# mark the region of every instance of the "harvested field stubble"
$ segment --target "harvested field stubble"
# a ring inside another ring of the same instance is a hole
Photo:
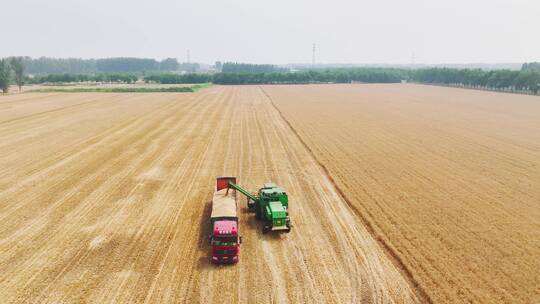
[[[155,303],[354,303],[362,302],[407,303],[417,302],[415,291],[387,257],[350,208],[340,197],[329,179],[259,88],[254,86],[226,87],[217,86],[193,93],[112,94],[96,93],[29,93],[0,97],[0,298],[3,303],[72,303],[76,302]],[[215,179],[219,175],[237,175],[242,185],[254,190],[270,179],[289,190],[294,228],[288,235],[262,235],[260,223],[245,211],[245,200],[240,200],[241,230],[244,237],[239,264],[231,267],[216,267],[210,264],[207,244],[209,208]]]
[[[398,265],[402,265],[405,273],[436,303],[540,303],[540,97],[506,94],[429,86],[395,85],[340,85],[264,86],[263,89],[330,176],[350,204]]]

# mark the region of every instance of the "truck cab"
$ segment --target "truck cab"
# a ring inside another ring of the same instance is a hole
[[[241,238],[238,234],[238,226],[236,221],[230,220],[220,220],[214,222],[212,234],[210,237],[210,241],[212,248],[212,262],[220,264],[223,263],[234,263],[238,262]]]

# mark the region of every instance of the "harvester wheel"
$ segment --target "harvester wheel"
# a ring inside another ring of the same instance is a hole
[[[256,218],[260,220],[261,218],[262,220],[262,216],[261,213],[259,209],[257,209],[255,210],[256,216]]]
[[[263,234],[265,234],[269,232],[270,230],[271,232],[272,227],[271,223],[267,222],[265,222],[262,230]]]

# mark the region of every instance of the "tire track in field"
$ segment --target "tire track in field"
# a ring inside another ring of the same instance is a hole
[[[131,302],[145,297],[140,293],[145,291],[152,279],[153,272],[148,269],[141,273],[141,266],[154,268],[153,264],[158,263],[162,259],[157,255],[153,255],[151,259],[153,262],[149,265],[140,265],[137,252],[155,239],[155,230],[152,226],[161,226],[161,222],[171,215],[171,212],[154,213],[154,203],[164,210],[168,209],[170,199],[161,195],[171,190],[171,182],[176,178],[164,179],[169,175],[165,173],[163,183],[158,189],[151,189],[139,188],[135,185],[135,192],[125,194],[125,199],[135,199],[130,205],[137,204],[144,204],[140,211],[131,210],[130,214],[141,214],[141,218],[126,219],[125,222],[140,223],[133,227],[134,231],[130,241],[122,251],[122,261],[108,260],[107,264],[115,265],[117,273],[126,273],[120,277],[115,279],[111,278],[107,281],[97,281],[94,289],[107,291],[90,295],[90,300],[99,302],[110,301]],[[185,168],[185,157],[178,166],[179,159],[175,155],[180,152],[186,137],[191,137],[191,133],[196,130],[197,121],[193,120],[193,115],[185,115],[189,121],[182,120],[177,122],[177,127],[172,128],[169,133],[174,137],[160,140],[173,148],[163,150],[163,155],[156,155],[156,159],[152,160],[150,164],[143,165],[140,172],[132,173],[137,176],[146,169],[157,166],[164,168]],[[120,288],[129,282],[141,287],[136,287],[132,290],[124,290]],[[206,112],[210,103],[196,103],[205,106],[194,112]],[[187,129],[182,127],[187,124],[191,126]],[[191,149],[184,156],[189,157]],[[170,206],[171,211],[175,210],[175,206]],[[167,241],[161,245],[166,248]],[[141,282],[133,281],[138,277]],[[171,113],[173,120],[175,114]],[[202,119],[197,115],[197,120]],[[110,198],[106,200],[117,200]],[[177,113],[181,113],[179,108]],[[104,227],[110,226],[103,224]]]
[[[141,113],[134,117],[111,127],[100,131],[99,133],[88,138],[84,138],[77,142],[68,150],[50,156],[46,159],[38,159],[35,163],[43,163],[47,164],[51,162],[52,159],[61,160],[65,160],[69,157],[74,158],[78,157],[78,154],[85,150],[88,150],[88,146],[98,144],[99,146],[100,141],[119,135],[116,133],[127,132],[131,129],[129,128],[134,128],[138,126],[137,123],[144,122],[145,117],[148,115],[156,115],[156,114],[167,110],[174,106],[169,102],[168,102],[150,112]],[[34,172],[41,171],[42,168],[31,169]],[[29,172],[25,172],[25,176],[30,174]]]
[[[356,291],[364,289],[362,286],[366,286],[366,281],[357,279],[361,276],[367,277],[368,275],[360,266],[358,263],[351,265],[350,257],[338,256],[341,264],[348,265],[351,279],[352,280],[350,289],[351,293],[351,302],[357,302],[366,297],[362,294],[358,295]],[[338,231],[333,223],[323,220],[327,215],[323,213],[319,213],[318,218],[325,223],[326,232],[330,234],[329,239],[338,240],[340,235],[344,235],[343,231],[347,232],[347,226],[350,226],[350,223],[343,223],[342,219],[337,218],[337,221],[342,229]],[[274,135],[285,149],[289,158],[296,163],[301,163],[301,156],[294,149],[288,148],[294,146],[287,140],[285,140],[286,136],[284,136],[278,132],[277,128],[273,128]],[[355,249],[347,245],[355,242],[355,238],[348,234],[346,236],[349,242],[340,242],[337,244],[342,252],[355,252],[357,260],[362,260],[363,256],[357,253]],[[297,188],[302,189],[302,194],[307,195],[311,191],[300,184],[298,180],[293,179],[293,173],[288,176],[289,183],[293,184]],[[324,205],[335,210],[334,207],[333,199],[325,199]],[[284,124],[282,130],[285,134],[289,132],[288,127]],[[330,289],[336,290],[339,288],[332,282]],[[304,173],[297,169],[291,171],[297,174]],[[312,201],[323,198],[310,197],[309,201]],[[330,188],[329,192],[333,192]],[[261,91],[263,95],[265,93]]]
[[[127,199],[136,192],[145,181],[141,181],[133,183],[131,176],[139,176],[141,168],[152,167],[145,163],[158,162],[167,154],[162,153],[159,149],[163,144],[171,143],[175,135],[176,131],[180,129],[185,122],[184,120],[179,120],[170,114],[168,117],[160,122],[164,128],[155,129],[152,133],[145,137],[141,146],[152,146],[153,148],[143,150],[139,157],[134,161],[130,162],[130,168],[122,170],[118,170],[120,173],[113,177],[108,177],[106,188],[102,190],[102,194],[91,200],[94,201],[117,201],[115,191],[110,188],[131,189],[131,192],[127,194],[126,199]],[[121,225],[118,221],[118,217],[111,216],[108,221],[100,223],[105,227],[97,235],[108,235],[102,231],[107,231],[109,227],[113,227]],[[81,217],[89,215],[94,207],[87,203],[88,209],[80,211]],[[92,251],[86,251],[78,259],[77,263],[85,259],[93,253]],[[127,209],[127,204],[114,211],[117,214],[122,214],[124,209]],[[60,273],[57,277],[57,280],[64,274]],[[98,188],[93,192],[97,192],[102,189]],[[114,185],[117,184],[118,186],[111,187],[110,184]],[[55,283],[54,279],[49,286]],[[73,217],[77,215],[74,211],[73,213]],[[173,122],[174,126],[168,126]],[[127,159],[123,155],[121,159]],[[64,229],[70,231],[74,229]],[[153,134],[158,135],[156,138]],[[106,170],[111,167],[109,165]],[[66,266],[65,270],[69,269]],[[42,292],[45,293],[46,289]],[[129,248],[126,250],[129,252]]]
[[[374,228],[396,251],[434,302],[513,302],[528,303],[539,297],[535,283],[531,278],[537,277],[539,240],[534,232],[538,230],[540,192],[536,186],[540,181],[537,150],[539,121],[538,98],[479,93],[463,90],[397,84],[389,85],[263,86],[320,160],[327,166],[335,180]]]
[[[33,164],[35,165],[20,173],[21,177],[33,176],[34,173],[43,175],[45,167],[50,167],[50,162],[57,162],[66,161],[70,159],[75,159],[81,155],[79,154],[89,150],[89,146],[99,145],[101,141],[106,140],[114,136],[118,136],[118,133],[127,132],[132,128],[137,127],[137,123],[144,121],[146,115],[153,115],[166,110],[172,107],[171,103],[167,103],[147,113],[142,113],[125,121],[100,131],[98,134],[93,135],[88,138],[83,138],[79,141],[75,143],[67,149],[48,156],[44,158],[32,159],[21,167],[27,167],[28,164]],[[4,177],[11,174],[9,170],[0,171],[0,178]],[[20,185],[21,181],[16,182]]]
[[[94,188],[104,182],[103,177],[109,177],[105,174],[107,171],[110,163],[114,163],[124,155],[121,153],[114,153],[118,156],[110,158],[106,161],[102,163],[99,158],[97,162],[90,163],[91,167],[99,163],[100,169],[89,170],[87,166],[83,166],[82,169],[77,169],[81,172],[93,171],[94,173],[85,177],[86,181],[80,180],[76,187],[70,187],[66,185],[66,182],[62,181],[62,183],[57,186],[52,187],[48,184],[43,185],[43,192],[47,191],[49,196],[58,196],[58,199],[50,199],[55,202],[41,211],[41,216],[45,221],[48,213],[57,212],[58,207],[68,201],[73,201],[73,196],[80,196],[79,192],[85,193],[88,191],[82,191],[83,187],[90,187]],[[148,132],[145,137],[138,137],[138,140],[144,142],[145,138],[149,138],[153,136],[153,134],[157,134],[163,130],[157,129],[152,132]],[[33,202],[32,196],[27,199],[21,198],[21,201]],[[113,149],[117,149],[124,144],[120,143],[116,143],[116,147],[110,147]],[[31,229],[35,224],[24,227],[26,229]],[[25,239],[19,239],[18,237],[17,241],[21,243]],[[102,182],[98,182],[98,177],[101,177]],[[126,142],[131,139],[126,138],[124,142]],[[14,228],[14,226],[10,224],[10,228]],[[8,215],[11,219],[14,216]],[[49,231],[51,229],[45,229]]]
[[[130,126],[142,128],[144,125],[140,124],[139,125],[136,120],[127,123],[127,124],[116,129],[116,131],[111,133],[97,141],[93,142],[91,146],[85,146],[86,153],[92,153],[92,149],[98,149],[103,146],[114,147],[118,147],[121,149],[125,145],[121,142],[116,142],[117,140],[113,138],[126,132],[125,126]],[[55,192],[54,188],[58,189],[58,193],[64,193],[66,189],[62,184],[57,186],[45,185],[41,188],[46,187],[46,192],[50,195]],[[150,137],[154,134],[158,134],[160,130],[155,128],[156,124],[152,125],[145,126],[150,130],[155,129],[151,132],[145,132],[145,137],[138,136],[138,140],[140,141]],[[48,170],[54,170],[51,167],[51,161],[47,161],[48,167],[45,169],[40,169],[40,174],[51,175]],[[60,162],[53,165],[52,167],[67,166],[67,160],[64,158],[60,158]],[[90,171],[83,166],[76,171],[73,175],[77,176],[83,172]],[[7,188],[2,194],[1,192],[0,198],[5,195],[14,196],[18,195],[14,192],[9,192]],[[13,191],[15,191],[25,184],[20,182],[13,186]],[[99,158],[97,162],[92,162],[95,164],[101,163],[100,165],[106,169],[105,164],[106,166],[107,162],[103,162]],[[156,110],[158,111],[168,111],[170,104],[163,108]],[[77,153],[68,152],[66,153],[71,155],[74,160],[77,156],[78,158]],[[108,161],[112,161],[120,155],[120,153],[114,153],[115,157],[109,159]],[[25,200],[20,197],[22,201],[32,202],[32,199]],[[90,176],[98,176],[103,173],[98,172],[99,173]],[[109,141],[101,144],[101,140],[106,140]],[[17,207],[19,210],[22,206],[18,203]],[[30,176],[30,181],[36,177]],[[74,187],[75,191],[81,191]],[[49,207],[49,209],[54,207],[54,205]],[[134,129],[133,133],[134,132],[139,132]],[[5,213],[8,211],[4,211],[1,213]],[[8,212],[5,216],[9,216]],[[117,151],[122,151],[117,148]],[[151,111],[150,115],[153,115]],[[118,131],[121,134],[117,134]],[[124,139],[124,143],[127,141]],[[159,122],[160,124],[163,122]],[[64,183],[64,181],[60,181]]]
[[[15,95],[5,96],[0,96],[0,105],[4,105],[10,103],[21,103],[28,102],[30,103],[35,102],[36,96],[37,95],[32,94],[24,95],[19,94]],[[39,92],[40,96],[44,96],[46,98],[58,96],[59,96],[63,93],[54,93],[56,94],[48,93],[40,93]],[[8,99],[6,100],[2,100],[3,98]],[[11,98],[11,97],[15,97],[16,98]],[[17,97],[21,97],[22,98],[17,98]]]
[[[117,201],[120,199],[124,199],[128,200],[133,197],[136,201],[131,204],[123,204],[120,209],[115,210],[109,221],[99,223],[103,228],[94,232],[100,235],[108,235],[115,234],[107,227],[113,227],[120,226],[124,220],[121,215],[118,217],[113,214],[122,215],[127,208],[138,202],[141,204],[148,204],[150,200],[160,192],[163,187],[167,190],[167,185],[154,189],[148,189],[148,187],[140,187],[149,182],[145,179],[134,182],[130,176],[138,176],[150,169],[163,162],[164,158],[170,157],[174,152],[173,150],[165,151],[159,149],[165,144],[169,145],[183,139],[183,137],[192,132],[188,130],[181,138],[177,136],[178,131],[183,130],[186,123],[186,119],[192,119],[189,112],[183,113],[179,116],[174,115],[180,112],[182,108],[179,108],[169,114],[166,120],[174,122],[174,126],[168,126],[164,132],[160,132],[158,137],[143,144],[155,147],[150,151],[148,151],[133,164],[131,169],[120,171],[123,173],[117,178],[113,178],[121,185],[117,188],[132,189],[127,194],[123,194],[117,197],[114,190],[110,191],[109,187],[102,189],[103,196],[94,199],[100,201]],[[126,258],[120,261],[111,260],[106,257],[107,264],[125,269],[124,271],[131,272],[132,267],[121,266],[131,262],[132,264],[137,263],[130,258]],[[122,250],[130,254],[139,245],[145,241],[141,236],[134,239]],[[98,302],[110,301],[121,294],[121,290],[117,289],[112,294],[109,292],[103,293]],[[85,263],[90,263],[93,259],[88,259],[95,252],[88,252],[80,260],[85,260]],[[204,106],[201,110],[205,113],[209,105],[204,103],[194,104],[201,107]],[[119,284],[122,286],[132,277],[125,275]],[[93,289],[102,284],[102,280],[93,280]],[[140,232],[147,227],[146,223],[139,227]],[[140,213],[147,214],[152,214],[149,212],[144,212],[144,207]],[[152,141],[159,141],[154,144]],[[129,299],[123,299],[129,302]],[[110,285],[107,290],[111,289]]]
[[[125,96],[112,94],[103,96],[91,98],[87,97],[88,101],[82,103],[72,104],[77,99],[67,99],[62,96],[58,97],[59,101],[55,100],[51,100],[52,106],[56,103],[68,104],[68,106],[58,107],[29,115],[23,115],[13,118],[10,123],[6,123],[0,122],[0,139],[5,139],[9,136],[14,136],[18,133],[35,136],[37,132],[45,132],[51,130],[43,129],[41,126],[46,124],[51,126],[51,123],[59,121],[63,122],[65,121],[69,122],[73,114],[83,114],[95,108],[105,109],[110,104],[122,105],[125,101],[135,101],[139,99],[144,99],[145,95],[135,96],[127,94]],[[66,121],[66,115],[70,116]],[[44,113],[47,115],[42,115]]]
[[[118,137],[127,132],[146,127],[151,130],[160,123],[159,122],[152,125],[144,124],[137,124],[136,121],[145,119],[143,114],[141,117],[127,122],[111,130],[105,131],[100,134],[82,142],[80,145],[76,145],[71,151],[66,151],[60,154],[56,154],[44,159],[40,159],[37,167],[32,168],[31,171],[24,173],[20,180],[15,179],[16,183],[12,182],[10,187],[4,189],[0,195],[0,199],[4,198],[9,201],[9,197],[15,196],[15,192],[24,193],[37,180],[47,180],[48,176],[55,176],[51,172],[59,171],[61,167],[70,162],[74,162],[83,155],[87,155],[100,148],[111,144],[123,149],[122,142],[116,142],[115,137]],[[2,210],[0,206],[0,220],[8,218],[11,214],[9,210]],[[161,112],[165,112],[174,105],[168,104],[161,108],[157,109],[154,114]],[[73,176],[78,176],[89,170],[83,167],[77,171],[72,173]],[[52,188],[54,186],[60,190],[63,189],[61,184],[62,180],[55,185],[48,185]],[[101,163],[103,159],[108,158],[102,153],[102,158],[97,159],[92,163]],[[25,205],[18,204],[14,204],[15,210],[20,209]],[[32,193],[28,193],[24,195],[32,195]],[[33,200],[25,200],[24,201],[30,202]],[[123,144],[127,141],[124,139]],[[51,190],[49,187],[49,194]]]
[[[254,86],[216,86],[195,94],[171,99],[132,120],[120,120],[111,128],[100,128],[92,135],[56,156],[50,155],[37,162],[22,165],[11,175],[0,176],[0,181],[26,182],[22,189],[8,187],[9,193],[0,192],[0,200],[9,199],[0,209],[0,216],[7,215],[0,227],[0,297],[7,302],[35,302],[54,303],[73,302],[162,303],[355,303],[414,303],[414,295],[398,272],[384,256],[340,197],[315,161],[297,139],[261,90]],[[226,174],[237,175],[241,185],[253,191],[269,178],[289,190],[294,228],[290,235],[262,235],[260,223],[245,211],[245,200],[239,197],[240,226],[246,241],[242,246],[239,265],[231,267],[215,267],[209,262],[207,244],[209,202],[216,176]],[[117,111],[123,109],[107,104],[108,110]],[[163,94],[160,99],[180,95]]]
[[[107,290],[90,297],[93,301],[102,302],[106,301],[123,302],[143,301],[148,295],[148,289],[159,276],[159,268],[163,266],[166,261],[163,255],[173,244],[170,230],[176,230],[178,226],[172,222],[184,208],[185,199],[177,203],[175,197],[171,195],[181,183],[188,183],[193,182],[193,163],[189,160],[198,154],[198,145],[190,145],[191,139],[202,133],[200,126],[213,117],[208,110],[215,112],[215,105],[213,101],[196,100],[196,104],[201,104],[205,107],[196,111],[195,115],[188,115],[191,120],[179,122],[179,128],[175,128],[172,132],[178,134],[177,138],[173,138],[166,144],[172,147],[166,150],[165,155],[159,157],[155,164],[167,168],[171,168],[174,172],[164,180],[164,185],[153,194],[140,202],[147,204],[151,201],[158,206],[157,210],[151,206],[140,211],[142,217],[133,239],[124,251],[128,252],[127,256],[123,256],[124,264],[129,267],[118,265],[124,273],[132,274],[107,282],[100,283],[96,290]],[[140,265],[140,259],[137,253],[142,248],[149,243],[156,243],[157,252],[145,257],[151,260],[151,264]],[[121,289],[129,281],[134,285],[134,291]],[[173,283],[177,280],[173,278],[165,282]],[[154,227],[166,227],[166,230],[155,229]],[[182,196],[186,195],[192,191],[185,191]],[[149,194],[143,188],[142,193]],[[112,260],[110,264],[118,264]]]
[[[194,147],[191,154],[184,159],[194,158],[188,164],[186,161],[185,166],[179,167],[173,179],[178,181],[172,185],[177,187],[181,185],[184,190],[183,195],[179,200],[183,202],[174,216],[168,222],[167,227],[169,227],[162,236],[162,241],[168,239],[174,240],[179,239],[179,234],[184,235],[189,230],[195,230],[187,235],[188,239],[184,240],[194,245],[199,242],[192,236],[199,236],[195,232],[199,227],[194,223],[187,223],[181,217],[190,211],[199,209],[197,205],[193,208],[188,208],[194,204],[198,204],[196,200],[190,201],[189,198],[195,190],[195,183],[206,159],[211,145],[217,136],[217,132],[210,132],[215,129],[215,125],[205,124],[202,121],[216,122],[219,126],[219,121],[224,119],[227,116],[221,115],[223,100],[212,105],[210,113],[203,113],[199,116],[200,122],[192,122],[192,127],[199,137],[207,138],[209,140]],[[145,297],[144,303],[155,302],[156,297],[160,301],[171,301],[169,297],[163,294],[159,285],[163,285],[161,276],[174,276],[165,282],[177,282],[175,287],[179,290],[180,294],[174,297],[172,301],[177,301],[175,298],[184,299],[189,298],[189,293],[193,285],[192,280],[196,275],[195,264],[183,260],[194,256],[198,246],[176,248],[178,244],[170,243],[166,248],[161,264],[149,290]],[[179,249],[180,255],[182,260],[179,264],[184,265],[182,271],[193,270],[188,272],[194,274],[185,279],[175,279],[176,275],[164,271],[168,261],[175,259],[173,248]],[[181,227],[190,227],[187,229],[181,229]],[[165,283],[165,285],[171,285],[171,283]],[[156,290],[160,291],[156,296]],[[206,223],[199,223],[200,226]]]
[[[39,112],[31,114],[10,119],[2,121],[0,121],[0,127],[3,125],[24,120],[32,119],[37,118],[41,118],[49,114],[54,113],[61,112],[75,108],[81,107],[98,102],[107,102],[108,100],[107,99],[103,100],[100,99],[102,98],[96,98],[98,99],[93,99],[89,101],[74,104],[53,109]],[[119,95],[115,95],[113,96],[117,96]]]
[[[159,121],[159,118],[154,118],[154,121]],[[136,133],[141,133],[141,131],[132,131]],[[149,133],[148,134],[146,137],[151,136],[153,134]],[[107,168],[110,168],[110,165],[109,165],[103,170],[107,170]],[[148,132],[142,131],[143,135],[144,134]],[[188,114],[189,116],[189,112],[185,112],[187,116]],[[174,117],[172,118],[168,119],[177,119]],[[131,139],[127,139],[127,142],[131,141],[129,140]],[[204,105],[208,107],[207,103],[206,105],[205,103]],[[123,145],[120,143],[118,143],[118,145]],[[194,102],[192,105],[196,105]],[[73,230],[69,229],[67,230],[71,231]],[[91,184],[87,184],[90,186],[91,186]],[[177,106],[180,107],[180,106],[181,105]],[[182,107],[182,108],[186,109],[183,107]],[[156,131],[159,132],[159,130]],[[143,138],[142,138],[143,140],[145,139]],[[106,177],[106,176],[107,175],[103,176]],[[124,133],[126,132],[121,132]],[[105,172],[107,171],[102,171]],[[149,128],[148,130],[150,130]],[[161,125],[161,122],[160,123]],[[144,144],[144,141],[143,142]],[[129,161],[129,158],[128,159]]]
[[[244,151],[253,151],[240,161],[245,169],[235,174],[246,189],[255,190],[269,178],[288,189],[292,202],[291,209],[293,221],[296,225],[290,235],[262,235],[259,222],[243,211],[245,205],[240,199],[241,229],[246,241],[242,246],[239,277],[230,277],[235,271],[218,267],[201,282],[202,286],[210,284],[214,285],[213,290],[223,290],[219,297],[206,296],[205,301],[228,302],[239,299],[243,302],[298,302],[321,303],[362,302],[370,303],[387,302],[414,302],[415,297],[407,284],[389,260],[381,261],[382,253],[366,231],[351,228],[360,225],[335,192],[328,180],[319,178],[320,169],[294,137],[264,96],[255,86],[232,87],[238,91],[235,101],[235,115],[247,129],[241,129],[235,132],[234,141],[238,142],[236,152],[229,155],[246,155]],[[229,293],[230,287],[238,290],[234,296]],[[215,175],[230,174],[218,170]],[[200,293],[196,293],[197,299],[201,298]],[[238,280],[230,283],[230,278]],[[247,169],[245,164],[251,164]]]
[[[259,86],[259,88],[267,98],[272,107],[276,110],[278,114],[294,135],[321,169],[332,185],[332,186],[343,201],[346,202],[350,209],[354,211],[364,226],[381,247],[391,261],[395,264],[397,269],[402,273],[415,292],[419,299],[426,303],[433,303],[430,297],[416,279],[412,273],[391,246],[385,242],[383,238],[377,233],[369,221],[367,221],[360,211],[347,197],[341,188],[337,184],[329,172],[326,166],[319,160],[315,154],[280,110],[275,104],[269,94],[263,88]]]

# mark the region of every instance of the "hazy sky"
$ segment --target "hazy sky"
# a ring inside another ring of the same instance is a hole
[[[0,57],[15,55],[94,58],[120,56],[150,57],[155,58],[175,57],[185,62],[187,48],[191,54],[191,61],[212,63],[217,60],[262,63],[298,63],[311,61],[313,41],[317,43],[316,58],[317,63],[410,63],[414,53],[415,63],[434,63],[511,62],[540,61],[540,0],[388,0],[368,1],[336,0],[328,1],[306,0],[205,0],[193,1],[173,0],[131,1],[119,0],[5,0],[0,4],[0,26],[2,33],[0,44]]]

